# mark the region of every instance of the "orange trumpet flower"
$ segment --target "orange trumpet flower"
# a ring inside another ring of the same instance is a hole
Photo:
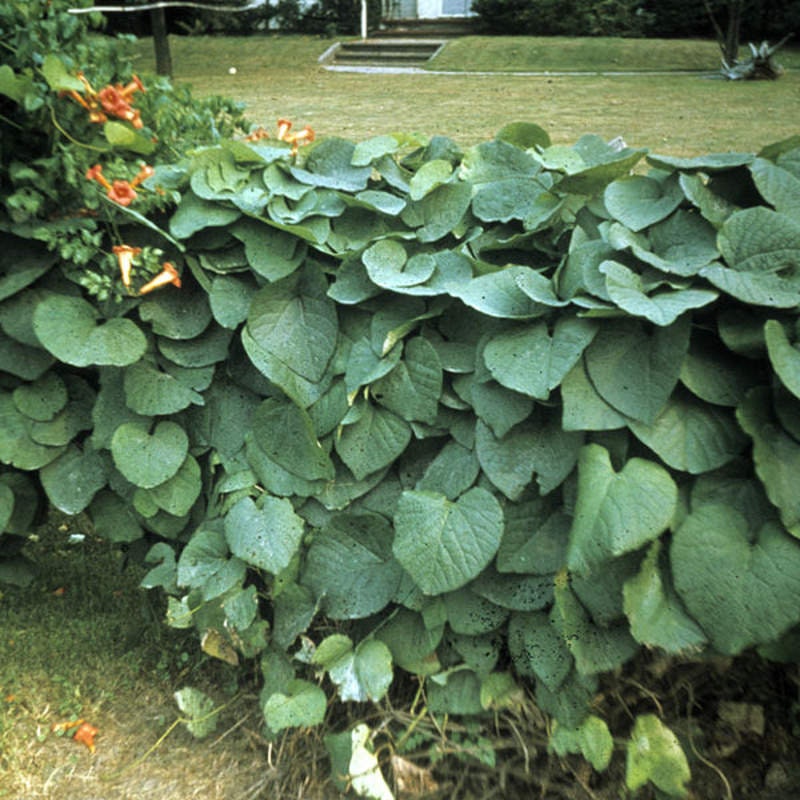
[[[119,265],[122,282],[126,288],[130,288],[131,278],[131,274],[134,258],[142,252],[142,248],[138,247],[132,247],[124,244],[112,247],[112,251],[117,257]]]
[[[164,262],[162,271],[139,289],[138,294],[143,295],[157,289],[171,284],[179,288],[181,287],[181,280],[180,275],[174,266],[171,262]]]

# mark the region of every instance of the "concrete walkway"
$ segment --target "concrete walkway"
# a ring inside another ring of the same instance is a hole
[[[361,66],[349,65],[329,65],[323,64],[324,69],[334,72],[343,72],[369,74],[415,74],[465,76],[492,76],[497,77],[508,76],[531,77],[610,77],[617,76],[624,77],[647,76],[694,76],[712,78],[722,77],[720,72],[714,72],[690,70],[648,71],[514,71],[507,72],[491,71],[453,71],[426,69],[419,67],[414,67],[366,65]]]

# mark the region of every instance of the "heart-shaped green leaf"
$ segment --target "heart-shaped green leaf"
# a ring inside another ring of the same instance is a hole
[[[218,722],[218,714],[221,708],[215,708],[213,700],[201,691],[192,687],[185,687],[174,694],[178,707],[186,717],[182,720],[193,736],[199,739],[207,736],[215,730]]]
[[[94,496],[107,482],[106,466],[102,457],[96,451],[89,449],[82,451],[75,445],[70,445],[64,453],[41,469],[40,477],[48,497],[55,507],[68,514],[78,514],[88,506]]]
[[[689,310],[706,306],[718,298],[718,292],[702,289],[659,290],[648,294],[641,278],[634,271],[615,261],[604,261],[599,268],[601,273],[605,275],[607,292],[611,300],[621,309],[633,316],[645,318],[657,325],[662,326],[670,325],[681,315]]]
[[[694,474],[698,474],[718,468],[731,461],[743,450],[747,440],[736,423],[731,410],[697,402],[691,397],[681,397],[676,392],[651,426],[631,420],[629,427],[639,440],[656,453],[668,466]]]
[[[48,372],[30,384],[24,384],[16,388],[13,393],[14,404],[21,413],[32,420],[44,422],[52,420],[66,405],[68,398],[67,389],[62,379],[55,372]]]
[[[716,649],[725,654],[734,655],[755,644],[775,641],[788,629],[800,620],[800,544],[773,521],[764,522],[753,538],[744,516],[729,506],[705,505],[692,512],[674,534],[670,552],[671,564],[675,586],[688,611],[700,624]]]
[[[677,382],[689,342],[690,322],[687,315],[666,328],[656,328],[651,335],[643,325],[633,320],[612,321],[603,326],[587,349],[585,355],[585,364],[590,380],[602,398],[620,413],[646,423],[652,423],[665,404]]]
[[[360,480],[391,464],[406,448],[411,438],[410,425],[389,410],[369,404],[365,404],[357,421],[343,427],[335,445],[337,453],[356,478]]]
[[[294,512],[291,502],[287,499],[263,495],[258,505],[249,498],[240,499],[230,510],[225,518],[225,535],[232,553],[247,563],[276,575],[286,569],[300,546],[304,530],[304,520]]]
[[[333,619],[350,619],[366,617],[383,609],[396,594],[402,571],[391,550],[391,527],[385,518],[376,514],[343,512],[335,515],[314,540],[308,551],[303,572],[303,582],[310,587],[319,598],[324,612]]]
[[[541,400],[548,399],[550,391],[559,385],[564,377],[578,360],[595,335],[597,328],[591,321],[565,316],[557,321],[551,336],[545,323],[541,322],[496,335],[489,340],[485,347],[483,355],[487,367],[497,381],[506,387]]]
[[[402,494],[398,502],[395,520],[396,534],[393,549],[397,559],[426,594],[439,594],[459,588],[478,575],[489,563],[495,554],[499,545],[503,526],[503,513],[497,499],[485,489],[476,487],[463,494],[456,503],[449,501],[445,496],[429,492],[407,491]]]
[[[151,433],[147,423],[130,422],[124,423],[117,428],[111,439],[111,450],[115,465],[124,476],[135,485],[144,488],[152,488],[163,483],[176,474],[186,459],[189,443],[186,433],[182,427],[173,421],[159,421]]]
[[[310,417],[306,411],[290,401],[285,401],[269,398],[261,403],[252,415],[252,433],[259,446],[270,459],[289,472],[306,480],[333,479],[335,472],[334,466],[328,454],[319,442]]]
[[[592,444],[582,449],[578,464],[578,492],[568,550],[567,563],[570,570],[579,573],[589,573],[607,560],[635,550],[655,538],[667,528],[674,514],[678,497],[676,485],[666,470],[657,463],[637,458],[630,459],[619,473],[613,469],[609,452],[600,445]]]
[[[320,724],[324,719],[327,706],[327,697],[321,688],[315,684],[301,679],[292,679],[286,688],[286,692],[277,692],[269,695],[262,707],[265,720],[270,729],[275,732],[292,727],[310,727]]]
[[[684,610],[678,598],[664,580],[658,561],[662,543],[656,541],[651,546],[638,574],[624,582],[624,611],[629,620],[632,634],[637,641],[649,647],[658,647],[670,653],[686,653],[700,648],[708,641],[698,625]]]
[[[127,366],[139,360],[146,350],[147,341],[143,333],[131,320],[124,318],[113,318],[97,326],[98,314],[92,305],[78,297],[63,295],[54,295],[46,298],[37,305],[33,318],[34,330],[43,347],[58,359],[73,366],[84,367],[91,365]]]
[[[604,194],[604,203],[610,214],[631,230],[640,231],[664,219],[678,207],[685,197],[674,173],[663,180],[657,180],[649,176],[637,175],[623,177],[616,180],[607,187]]]

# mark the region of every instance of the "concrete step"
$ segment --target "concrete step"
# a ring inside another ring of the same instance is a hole
[[[334,53],[333,63],[337,65],[377,65],[422,64],[431,58],[444,43],[438,40],[404,40],[392,38],[384,40],[367,40],[341,43]]]

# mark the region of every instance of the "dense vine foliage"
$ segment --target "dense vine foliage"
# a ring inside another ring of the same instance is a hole
[[[800,616],[800,512],[795,475],[799,459],[800,139],[781,142],[754,153],[668,158],[587,135],[572,146],[555,145],[537,124],[515,123],[464,153],[450,139],[384,135],[356,143],[279,123],[276,131],[245,130],[237,108],[223,101],[186,104],[171,87],[92,66],[99,45],[55,48],[12,40],[21,19],[59,26],[65,43],[75,22],[46,4],[25,3],[0,11],[7,59],[0,69],[3,141],[0,210],[0,516],[6,580],[27,579],[18,548],[43,504],[90,517],[98,534],[114,542],[150,541],[145,587],[168,594],[168,624],[197,630],[206,652],[231,664],[257,658],[263,674],[262,709],[269,732],[322,722],[328,702],[320,674],[342,701],[380,701],[401,669],[421,677],[432,712],[478,714],[512,704],[523,685],[558,722],[554,748],[582,752],[601,770],[608,764],[613,741],[605,722],[589,713],[599,678],[650,647],[678,656],[735,655],[753,647],[774,660],[797,657]],[[676,739],[653,714],[638,718],[628,751],[628,785],[652,781],[669,795],[683,796],[690,769]],[[207,700],[190,688],[178,696],[185,713],[208,720]]]

